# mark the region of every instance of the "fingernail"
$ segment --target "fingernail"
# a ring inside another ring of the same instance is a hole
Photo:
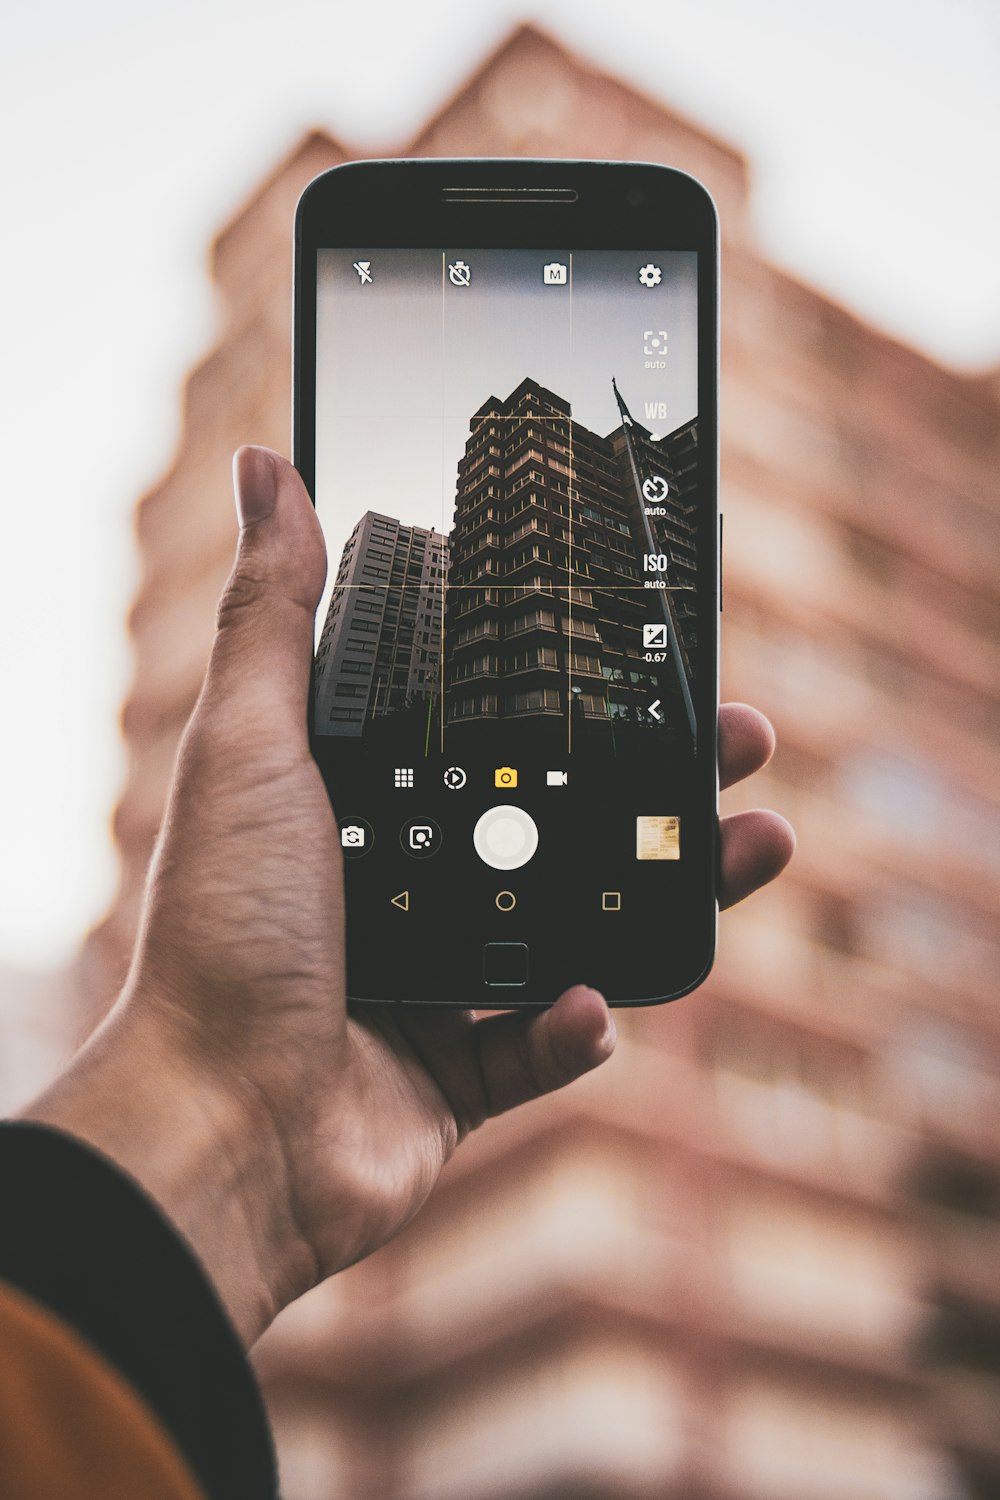
[[[272,513],[276,499],[276,477],[272,455],[267,449],[253,446],[244,446],[235,453],[233,463],[233,478],[237,515],[241,529],[264,519]]]

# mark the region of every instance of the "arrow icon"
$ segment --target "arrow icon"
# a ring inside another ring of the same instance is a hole
[[[409,911],[409,892],[406,890],[391,898],[391,903],[404,911]]]
[[[656,699],[648,708],[647,712],[658,722],[662,722],[663,716],[659,711],[661,704],[661,699]]]
[[[359,261],[353,263],[353,267],[358,274],[361,285],[368,284],[373,284],[373,278],[371,274],[371,263],[369,260]]]

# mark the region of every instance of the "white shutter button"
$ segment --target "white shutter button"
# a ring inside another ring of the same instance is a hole
[[[476,823],[473,835],[473,841],[476,852],[485,863],[495,869],[507,871],[519,868],[528,862],[536,852],[539,839],[537,826],[529,814],[519,807],[511,805],[499,805],[485,812]]]

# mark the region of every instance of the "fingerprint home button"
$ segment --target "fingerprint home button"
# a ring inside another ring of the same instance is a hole
[[[484,945],[483,960],[483,978],[486,985],[492,987],[522,987],[526,984],[528,968],[528,946],[519,942],[492,942]]]

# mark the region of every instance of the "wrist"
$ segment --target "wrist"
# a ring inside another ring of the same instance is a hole
[[[149,999],[135,995],[122,1000],[61,1076],[21,1117],[63,1130],[98,1150],[140,1183],[191,1246],[211,1278],[245,1346],[251,1345],[284,1306],[307,1289],[315,1278],[315,1260],[295,1226],[284,1160],[270,1121],[253,1118],[250,1102],[238,1099],[172,1042],[169,1020]]]

